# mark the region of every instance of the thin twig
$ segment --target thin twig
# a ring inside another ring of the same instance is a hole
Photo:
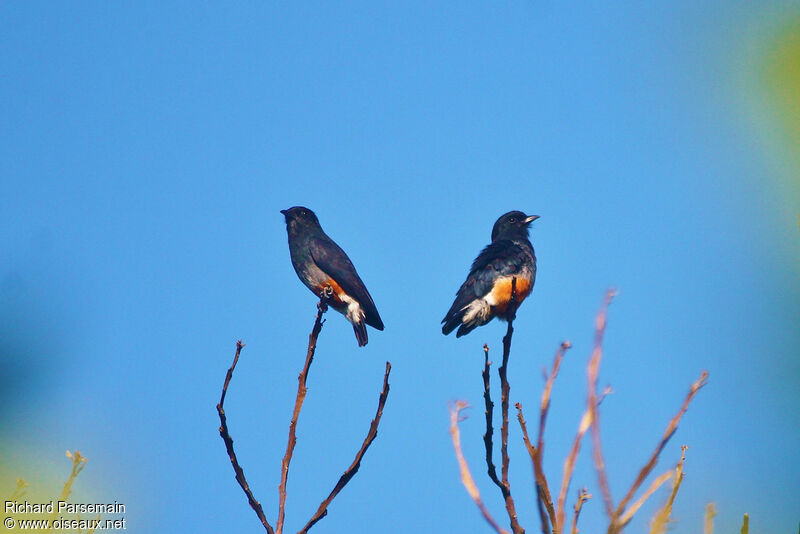
[[[554,513],[552,498],[543,471],[544,434],[547,416],[549,411],[552,389],[562,361],[566,352],[571,346],[570,341],[563,341],[555,355],[552,369],[546,381],[541,400],[539,425],[536,452],[534,460],[534,468],[537,480],[537,494],[540,502],[543,502],[548,511],[553,531],[557,533],[563,532],[564,522],[563,518]]]
[[[64,485],[58,501],[66,501],[71,492],[72,486],[76,478],[84,468],[88,458],[85,457],[77,450],[73,452],[68,450],[65,455],[72,461],[72,467],[70,475],[68,479]]]
[[[487,344],[484,344],[484,369],[482,375],[484,386],[484,395],[486,426],[486,430],[483,438],[486,455],[487,472],[490,478],[500,489],[505,500],[505,488],[497,476],[496,469],[492,459],[493,453],[493,443],[492,439],[493,433],[493,412],[494,404],[491,399],[490,390],[490,373],[489,348]]]
[[[575,505],[574,506],[574,512],[572,524],[571,534],[579,534],[577,524],[582,507],[584,503],[590,499],[593,496],[587,492],[586,488],[582,488],[578,493],[578,497]]]
[[[534,447],[529,438],[521,404],[516,402],[515,406],[518,411],[518,420],[523,433],[523,439],[532,461],[536,483],[538,500],[540,504],[540,519],[542,527],[542,533],[547,534],[551,531],[548,527],[548,517],[550,524],[554,533],[560,532],[559,525],[553,504],[548,484],[543,470],[541,461],[540,450]],[[541,504],[543,504],[547,511],[547,516],[544,516],[541,510]]]
[[[683,467],[685,460],[685,454],[688,447],[683,444],[681,452],[681,458],[676,467],[672,490],[668,499],[664,506],[659,510],[653,519],[650,534],[665,534],[666,532],[675,498],[684,477],[683,471]]]
[[[641,470],[637,478],[627,493],[618,506],[615,515],[619,518],[627,504],[652,470],[655,466],[661,451],[677,429],[679,421],[687,410],[690,403],[699,390],[707,383],[708,371],[703,371],[700,377],[691,387],[680,410],[673,418],[668,425],[659,443],[655,449],[649,460]]]
[[[743,518],[743,522],[741,530],[741,534],[749,534],[749,514],[745,513]]]
[[[615,290],[609,289],[606,294],[602,307],[596,318],[596,323],[594,347],[588,368],[588,392],[587,399],[593,438],[594,460],[599,483],[602,491],[607,514],[613,523],[614,515],[614,507],[605,467],[600,436],[597,394],[597,384],[600,362],[602,358],[602,350],[603,336],[605,331],[607,310],[615,294]]]
[[[533,464],[536,481],[537,505],[543,534],[548,534],[551,528],[548,524],[548,519],[544,512],[546,507],[550,517],[549,521],[554,532],[562,532],[561,526],[557,521],[557,516],[550,512],[553,510],[552,500],[546,478],[543,471],[544,433],[547,416],[549,409],[552,388],[564,355],[571,346],[570,341],[563,341],[554,358],[552,370],[548,378],[546,370],[544,371],[546,382],[542,395],[537,443],[536,447],[528,446]],[[526,430],[523,425],[523,434]]]
[[[557,505],[559,525],[563,525],[565,521],[565,507],[566,495],[569,487],[582,440],[586,432],[591,425],[592,417],[592,410],[588,407],[581,420],[577,434],[570,452],[565,461],[562,478],[562,482]]]
[[[705,510],[705,515],[704,534],[713,534],[713,518],[717,515],[715,504],[713,503],[707,503]]]
[[[632,504],[624,513],[618,521],[621,527],[625,526],[629,523],[633,516],[650,496],[662,485],[673,476],[673,471],[671,470],[664,473],[654,480],[644,494]]]
[[[537,480],[536,486],[537,498],[536,497],[537,510],[539,514],[542,534],[550,534],[552,530],[548,516],[545,510],[544,501],[544,494]]]
[[[227,372],[222,391],[220,401],[217,405],[217,410],[221,424],[219,432],[225,444],[237,481],[247,497],[250,505],[257,515],[268,534],[274,534],[273,528],[269,523],[266,518],[261,505],[255,498],[250,489],[245,477],[243,470],[238,462],[233,445],[233,440],[231,437],[227,426],[226,417],[223,407],[227,389],[238,361],[242,348],[245,346],[240,339],[236,345],[236,350],[233,362]]]
[[[572,346],[570,340],[565,340],[560,346],[554,358],[552,370],[548,377],[542,394],[541,405],[540,419],[537,443],[536,449],[541,462],[543,460],[544,442],[543,438],[544,434],[546,420],[549,409],[552,389],[562,361],[565,354]]]
[[[300,530],[298,534],[304,534],[315,524],[327,515],[327,508],[336,496],[358,472],[363,457],[369,447],[376,438],[379,424],[388,395],[390,387],[388,381],[391,369],[391,364],[387,360],[382,390],[380,395],[376,414],[370,425],[368,433],[362,445],[351,464],[340,478],[334,488],[326,499],[321,503],[316,512],[304,527]]]
[[[450,407],[450,431],[457,459],[459,466],[462,483],[470,496],[476,504],[487,522],[489,523],[498,534],[509,534],[507,531],[501,528],[491,515],[483,503],[481,499],[479,491],[472,477],[465,459],[462,452],[460,441],[460,433],[458,425],[461,410],[468,405],[463,401],[457,401],[454,407]]]
[[[310,334],[305,364],[298,378],[298,390],[292,418],[290,424],[287,448],[281,464],[282,468],[279,489],[279,508],[276,529],[276,534],[282,534],[283,530],[285,515],[286,487],[289,467],[296,442],[296,427],[299,416],[307,391],[306,385],[307,377],[315,352],[317,339],[324,322],[322,318],[327,309],[324,294],[317,306],[318,310],[313,328]]]
[[[507,451],[509,426],[508,417],[510,387],[507,377],[507,369],[513,332],[513,324],[518,304],[516,290],[516,277],[513,277],[511,283],[511,294],[506,313],[506,319],[508,323],[507,332],[503,339],[503,358],[502,365],[498,370],[501,382],[501,412],[502,416],[501,433],[502,477],[503,495],[511,526],[514,534],[522,534],[526,531],[519,524],[513,498],[511,494],[508,474],[510,459]]]
[[[539,514],[542,534],[550,534],[552,531],[549,518],[545,510],[544,501],[544,494],[537,480],[536,486],[537,498],[536,497],[537,509]]]
[[[75,450],[74,452],[67,450],[66,455],[72,462],[72,468],[69,476],[62,489],[62,491],[58,500],[62,502],[65,502],[71,493],[72,486],[76,478],[84,468],[87,460],[79,451]],[[58,510],[54,508],[49,517],[49,521],[54,522],[58,514]],[[18,489],[19,487],[19,479],[18,481]]]

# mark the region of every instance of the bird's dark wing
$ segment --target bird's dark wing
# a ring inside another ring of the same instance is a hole
[[[347,255],[335,242],[326,235],[323,234],[310,239],[309,248],[313,259],[320,269],[333,278],[346,293],[358,302],[365,314],[365,322],[378,330],[383,330],[384,326],[372,298]]]
[[[525,261],[525,256],[522,248],[509,240],[499,240],[492,243],[483,249],[473,263],[468,276],[457,292],[456,297],[450,309],[442,321],[445,325],[444,330],[452,331],[461,321],[461,310],[477,298],[481,298],[491,291],[494,283],[498,277],[507,276],[519,272]]]

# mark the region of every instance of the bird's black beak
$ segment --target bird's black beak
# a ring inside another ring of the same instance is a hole
[[[526,217],[524,220],[525,224],[531,224],[531,223],[541,217],[537,215],[533,215]]]

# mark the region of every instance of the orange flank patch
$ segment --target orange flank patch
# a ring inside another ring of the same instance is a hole
[[[511,298],[512,281],[512,277],[506,277],[497,280],[494,285],[491,291],[484,299],[490,304],[497,315],[504,315],[506,311]],[[516,277],[516,297],[518,305],[529,295],[532,289],[532,285],[530,279]]]

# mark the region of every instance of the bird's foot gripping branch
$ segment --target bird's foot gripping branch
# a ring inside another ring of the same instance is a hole
[[[314,325],[310,334],[305,364],[298,378],[298,390],[289,430],[287,448],[281,464],[281,476],[279,488],[279,508],[275,529],[268,521],[260,503],[254,496],[248,484],[243,470],[239,463],[234,450],[233,442],[228,429],[224,406],[227,390],[244,345],[241,340],[237,342],[233,362],[227,372],[217,410],[220,420],[219,432],[225,444],[237,481],[245,494],[251,507],[254,511],[268,534],[282,534],[284,529],[288,473],[296,442],[296,428],[300,413],[307,391],[306,383],[311,364],[316,350],[317,340],[324,323],[323,315],[327,310],[327,298],[320,299]],[[314,514],[298,533],[305,533],[328,513],[327,508],[338,494],[357,473],[365,453],[376,437],[379,425],[390,388],[388,381],[391,369],[391,362],[386,362],[382,388],[379,398],[376,414],[371,422],[367,435],[350,466],[346,469],[329,494],[321,503]]]

